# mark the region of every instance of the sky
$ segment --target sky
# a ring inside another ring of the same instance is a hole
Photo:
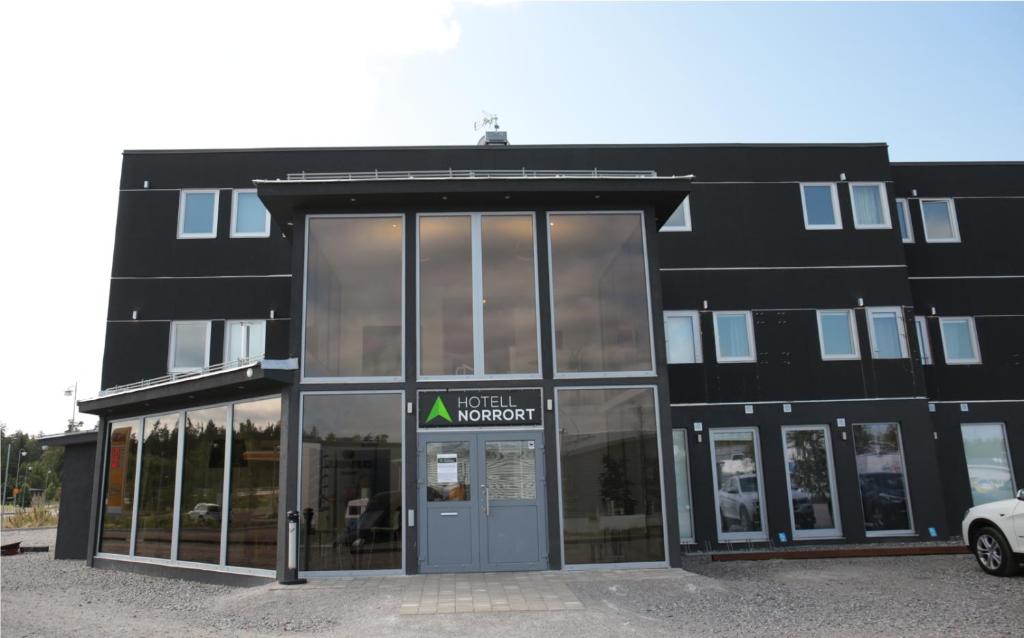
[[[0,169],[5,184],[0,232],[0,336],[0,420],[11,431],[60,433],[71,416],[72,402],[62,392],[77,382],[80,399],[98,393],[122,149],[473,144],[479,136],[472,128],[484,110],[497,114],[512,143],[887,142],[895,161],[1024,160],[1024,3],[786,4],[431,2],[276,2],[251,1],[97,2],[8,2],[0,32]]]

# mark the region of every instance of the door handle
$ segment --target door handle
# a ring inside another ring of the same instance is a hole
[[[484,501],[484,512],[486,516],[490,516],[490,498],[489,491],[486,485],[481,485],[481,489],[483,493]]]
[[[440,516],[458,516],[459,512],[442,512],[441,511]]]

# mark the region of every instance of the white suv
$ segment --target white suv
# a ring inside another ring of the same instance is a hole
[[[964,541],[975,555],[979,564],[986,573],[1002,576],[1011,576],[1017,573],[1024,558],[1024,488],[1017,492],[1016,498],[997,501],[973,507],[966,512],[962,524],[962,532]]]

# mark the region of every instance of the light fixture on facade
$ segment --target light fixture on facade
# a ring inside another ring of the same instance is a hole
[[[138,318],[138,310],[132,310],[132,312],[131,316],[132,320],[137,320]]]

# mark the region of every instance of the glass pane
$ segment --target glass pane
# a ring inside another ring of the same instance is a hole
[[[853,185],[852,190],[853,207],[856,220],[859,225],[881,225],[885,223],[881,194],[881,189],[875,185]]]
[[[111,426],[107,456],[106,489],[99,551],[103,552],[128,555],[129,550],[134,498],[139,421],[114,422]]]
[[[884,424],[853,424],[854,444],[866,531],[901,531],[911,529],[899,427],[898,423]]]
[[[991,424],[963,424],[961,430],[970,483],[973,505],[980,505],[998,500],[1014,498],[1014,484],[1003,423]]]
[[[850,331],[850,316],[847,311],[841,312],[822,312],[820,318],[822,340],[825,356],[852,356],[855,352],[854,345]]]
[[[303,514],[300,541],[302,570],[400,569],[402,546],[402,425],[404,416],[402,396],[396,393],[371,393],[367,394],[308,395],[303,398],[303,434],[300,508]]]
[[[918,343],[920,355],[920,361],[922,365],[928,364],[931,362],[930,351],[930,345],[927,338],[926,326],[921,318],[915,320],[915,327]]]
[[[178,438],[178,426],[179,414],[174,414],[146,418],[144,423],[138,516],[135,555],[171,559],[171,539],[173,524]]]
[[[718,493],[718,503],[721,532],[726,533],[737,533],[764,532],[760,505],[759,483],[760,479],[760,470],[757,464],[755,431],[723,432],[714,430],[712,436]]]
[[[687,447],[687,432],[683,430],[673,430],[673,444],[677,507],[680,539],[685,541],[694,539],[691,505],[689,474],[689,465]]]
[[[500,500],[536,500],[536,471],[534,441],[487,441],[485,445],[486,469],[486,485],[489,499],[493,501]]]
[[[184,219],[182,225],[183,234],[209,234],[214,232],[214,215],[215,193],[185,193]]]
[[[803,185],[804,203],[806,208],[807,226],[824,225],[836,225],[836,216],[833,207],[832,187],[827,185]]]
[[[830,470],[828,452],[828,437],[823,427],[812,429],[795,429],[785,431],[785,457],[789,479],[791,505],[796,530],[834,530],[837,528],[832,499],[832,484],[833,478]]]
[[[486,374],[538,373],[537,318],[535,285],[533,215],[512,216],[494,215],[481,217],[482,250],[484,365]]]
[[[255,401],[235,404],[232,431],[232,439],[227,560],[227,565],[272,569],[276,567],[281,400],[276,397]]]
[[[179,532],[178,560],[218,564],[220,559],[221,523],[223,510],[225,445],[228,419],[228,406],[189,411],[186,416]]]
[[[466,442],[438,442],[426,444],[426,460],[427,480],[426,493],[428,501],[472,501],[471,493],[470,462],[470,444]]]
[[[747,318],[746,314],[720,314],[715,316],[716,332],[719,349],[719,356],[723,358],[743,358],[752,356],[748,333]]]
[[[400,376],[402,369],[403,246],[402,219],[395,217],[361,217],[357,218],[316,218],[309,220],[304,349],[304,375],[308,377],[355,377]]]
[[[562,390],[557,391],[560,442],[565,560],[567,564],[581,564],[658,561],[665,560],[659,461],[654,391],[649,388]]]
[[[674,316],[667,318],[666,323],[667,357],[668,363],[694,363],[696,359],[695,347],[696,347],[693,321],[693,317],[687,316]]]
[[[642,216],[637,214],[551,214],[549,222],[555,325],[556,369],[561,373],[648,371],[652,369],[647,277],[646,276]]]
[[[945,353],[947,360],[972,360],[976,358],[973,342],[971,338],[969,322],[965,320],[942,320],[941,325]]]
[[[247,233],[262,234],[268,231],[269,216],[265,208],[255,192],[243,192],[237,194],[235,217],[235,233]]]
[[[902,349],[898,327],[898,314],[893,312],[879,312],[871,314],[875,353],[875,358],[902,358]]]
[[[897,200],[896,204],[901,235],[902,239],[906,241],[910,241],[912,237],[912,229],[906,202],[904,201]]]
[[[474,348],[471,216],[428,216],[419,218],[419,234],[420,374],[425,375],[465,375],[474,373]]]
[[[665,222],[662,226],[662,230],[671,229],[684,229],[689,227],[689,199],[687,198],[681,202]]]
[[[172,325],[175,331],[174,344],[173,369],[198,369],[205,366],[207,354],[207,323],[176,323]]]
[[[926,232],[927,238],[931,240],[942,239],[951,239],[955,238],[955,233],[952,226],[952,221],[949,209],[948,202],[942,201],[922,201],[922,215]]]

